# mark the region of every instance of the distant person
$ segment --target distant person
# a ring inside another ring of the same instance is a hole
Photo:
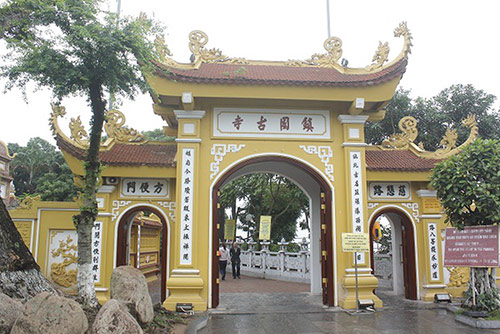
[[[226,243],[222,242],[220,247],[219,250],[220,253],[219,264],[220,273],[222,277],[222,280],[225,280],[227,263],[230,262],[229,254],[229,250],[226,247]]]
[[[233,242],[233,246],[230,250],[230,254],[232,267],[232,273],[233,279],[237,279],[236,278],[240,279],[240,265],[241,261],[240,258],[241,250],[237,242]]]

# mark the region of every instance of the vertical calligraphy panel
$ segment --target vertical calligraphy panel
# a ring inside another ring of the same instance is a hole
[[[364,223],[363,200],[363,190],[364,184],[362,179],[361,158],[361,151],[350,151],[349,154],[350,159],[349,164],[350,162],[351,186],[351,203],[353,231],[355,233],[364,233]],[[358,253],[358,264],[365,264],[365,253]]]
[[[182,153],[182,161],[181,194],[180,213],[181,211],[180,224],[181,229],[180,234],[180,265],[192,265],[192,250],[193,206],[193,200],[194,156],[194,148],[183,148]]]
[[[94,224],[92,231],[92,273],[94,282],[100,282],[100,269],[101,265],[102,239],[102,227],[103,223],[98,221],[97,220]]]
[[[430,277],[431,281],[440,281],[439,262],[438,248],[437,227],[437,223],[428,223],[428,233],[429,251]]]

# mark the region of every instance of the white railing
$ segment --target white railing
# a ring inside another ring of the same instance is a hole
[[[289,244],[283,240],[279,244],[280,250],[276,252],[269,251],[269,243],[261,243],[262,249],[255,252],[254,247],[256,243],[251,241],[248,243],[249,249],[241,252],[241,273],[245,275],[257,277],[287,281],[310,283],[310,252],[308,248],[308,242],[303,239],[300,245],[301,248],[299,252],[287,252],[285,247]]]

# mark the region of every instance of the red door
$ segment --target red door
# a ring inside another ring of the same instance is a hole
[[[216,308],[219,303],[219,251],[218,253],[219,245],[219,232],[221,224],[220,209],[219,211],[220,206],[219,201],[220,193],[220,189],[214,189],[213,194],[213,205],[214,207],[212,211],[214,215],[213,223],[212,238],[213,249],[212,250],[212,287],[213,285],[212,294],[212,308]]]
[[[405,292],[405,298],[413,300],[417,300],[416,287],[416,275],[415,264],[414,249],[413,234],[413,230],[410,224],[406,219],[401,219],[402,235],[402,245],[403,267],[404,284]]]
[[[322,291],[322,300],[324,305],[334,306],[333,289],[334,282],[333,281],[333,246],[332,237],[331,214],[331,193],[322,188],[320,195],[320,211],[321,233],[321,238],[320,242],[321,246],[321,269]]]

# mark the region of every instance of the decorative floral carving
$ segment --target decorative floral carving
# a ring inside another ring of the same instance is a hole
[[[23,199],[19,205],[19,209],[29,210],[32,209],[33,205],[35,202],[39,202],[41,199],[40,195],[34,196],[32,196],[28,195]]]
[[[89,143],[88,138],[88,134],[83,126],[79,115],[75,120],[75,118],[71,118],[71,120],[69,124],[71,135],[70,137],[79,145],[84,147],[88,147]]]
[[[420,222],[419,215],[419,207],[418,203],[401,203],[401,205],[411,210],[412,211],[411,213],[413,217],[417,223]]]
[[[111,211],[112,217],[112,221],[114,221],[117,217],[119,215],[119,211],[121,207],[127,206],[131,204],[131,201],[118,200],[114,200],[112,203],[112,207],[113,206]]]
[[[235,153],[239,151],[246,146],[243,144],[238,145],[236,144],[214,144],[211,150],[211,155],[213,155],[215,161],[210,164],[210,169],[211,173],[210,177],[211,181],[219,172],[219,166],[220,162],[222,162],[224,158],[227,153]]]
[[[114,138],[117,142],[134,143],[144,143],[146,140],[143,135],[136,130],[128,127],[124,126],[126,119],[123,113],[117,110],[110,110],[107,114],[107,120],[105,126],[105,130],[109,137]]]
[[[379,203],[368,203],[367,208],[370,210],[375,208],[379,206],[381,204]]]
[[[189,35],[189,47],[190,51],[194,54],[196,61],[200,60],[202,62],[212,63],[213,62],[226,62],[234,64],[248,64],[248,61],[242,58],[231,58],[223,54],[220,49],[213,48],[208,50],[204,48],[208,42],[208,38],[207,34],[199,30],[194,30]]]
[[[462,287],[466,286],[469,281],[469,268],[465,267],[453,267],[451,268],[447,268],[450,274],[449,281],[450,282],[446,285],[449,287]]]
[[[379,44],[377,49],[374,55],[372,60],[372,64],[366,67],[367,70],[370,71],[377,69],[383,66],[383,64],[387,61],[390,49],[388,43],[388,42],[383,43],[379,41]]]
[[[411,33],[408,28],[406,22],[401,22],[397,28],[395,28],[394,33],[394,37],[399,37],[403,36],[405,41],[404,40],[404,45],[402,53],[405,58],[411,53],[411,47],[413,46],[412,41],[413,38]]]
[[[382,146],[384,147],[398,149],[408,149],[409,145],[414,142],[418,135],[417,121],[414,117],[410,116],[406,116],[401,119],[398,124],[399,128],[403,133],[396,133],[392,135],[387,139],[383,141]]]
[[[76,264],[78,259],[77,254],[77,246],[74,241],[69,234],[65,240],[60,240],[58,249],[52,251],[51,253],[54,258],[61,256],[63,258],[63,262],[57,263],[53,263],[51,266],[50,276],[55,283],[61,286],[66,288],[70,287],[76,283],[77,273],[77,269],[66,270],[67,267],[72,264]]]
[[[324,165],[325,167],[325,173],[332,182],[334,181],[333,172],[333,164],[329,164],[330,158],[334,157],[333,156],[333,152],[330,146],[315,146],[311,145],[307,146],[301,145],[299,147],[305,152],[309,154],[316,154]]]

